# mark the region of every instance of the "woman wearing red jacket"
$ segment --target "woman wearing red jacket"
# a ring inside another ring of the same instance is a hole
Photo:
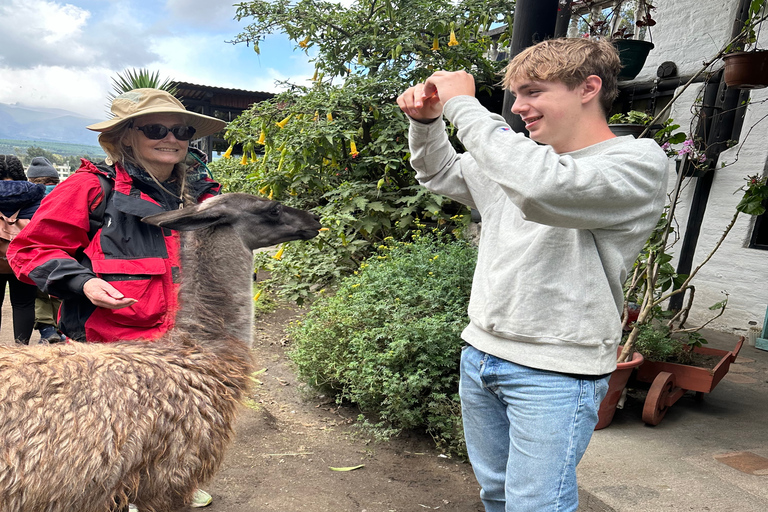
[[[219,132],[227,124],[218,119],[187,111],[178,99],[164,91],[146,88],[122,93],[112,101],[112,119],[87,127],[101,133],[98,140],[109,158],[100,166],[84,160],[79,170],[56,187],[45,199],[31,222],[9,247],[9,262],[21,280],[35,284],[43,291],[62,299],[59,329],[73,340],[95,342],[158,338],[172,327],[176,311],[180,269],[178,233],[140,222],[142,217],[201,201],[218,192],[219,186],[186,163],[189,139]],[[108,192],[103,213],[94,221],[96,207],[104,198],[105,187]],[[107,178],[103,187],[99,175]]]

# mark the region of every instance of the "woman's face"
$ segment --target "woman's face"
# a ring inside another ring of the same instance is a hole
[[[184,116],[176,114],[148,114],[135,119],[129,135],[125,141],[126,145],[133,147],[134,155],[140,163],[160,181],[164,181],[169,178],[175,165],[185,159],[188,148],[188,141],[180,141],[169,131],[164,138],[157,140],[150,139],[141,131],[135,128],[159,123],[169,129],[176,126],[187,126]]]

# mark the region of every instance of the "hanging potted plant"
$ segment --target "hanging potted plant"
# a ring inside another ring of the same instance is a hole
[[[739,89],[756,89],[768,86],[768,50],[758,48],[757,42],[761,25],[766,18],[765,11],[765,0],[753,0],[750,5],[749,13],[739,37],[733,42],[727,50],[727,54],[723,56],[724,66],[724,80],[728,87]]]
[[[617,49],[622,65],[622,69],[617,78],[621,81],[632,80],[638,75],[644,65],[650,51],[654,48],[650,35],[650,27],[656,24],[650,13],[655,9],[650,0],[630,0],[616,2],[612,7],[603,9],[604,2],[597,0],[583,0],[581,7],[585,14],[581,14],[581,21],[585,26],[584,37],[609,39]],[[646,32],[649,40],[645,40]],[[633,12],[635,17],[630,17]]]
[[[674,149],[672,145],[683,143],[686,141],[686,133],[677,131],[681,125],[674,123],[673,119],[669,118],[660,124],[651,124],[654,119],[651,115],[641,111],[632,110],[625,113],[618,113],[611,116],[608,120],[608,125],[614,135],[618,136],[631,135],[637,138],[648,136],[653,138],[665,152],[669,157],[677,157],[681,152]]]
[[[632,110],[626,113],[618,113],[611,116],[608,120],[609,127],[615,136],[631,135],[636,138],[640,137],[646,130],[653,117],[644,112]]]

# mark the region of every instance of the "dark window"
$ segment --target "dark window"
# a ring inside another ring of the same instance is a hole
[[[768,250],[768,211],[757,217],[754,227],[754,229],[749,247],[754,248]],[[768,201],[765,201],[763,205],[768,208]]]

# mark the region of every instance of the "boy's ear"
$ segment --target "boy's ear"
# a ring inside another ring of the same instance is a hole
[[[582,85],[582,103],[586,104],[587,103],[596,98],[599,101],[598,97],[602,88],[602,79],[596,75],[589,75],[585,80]]]

